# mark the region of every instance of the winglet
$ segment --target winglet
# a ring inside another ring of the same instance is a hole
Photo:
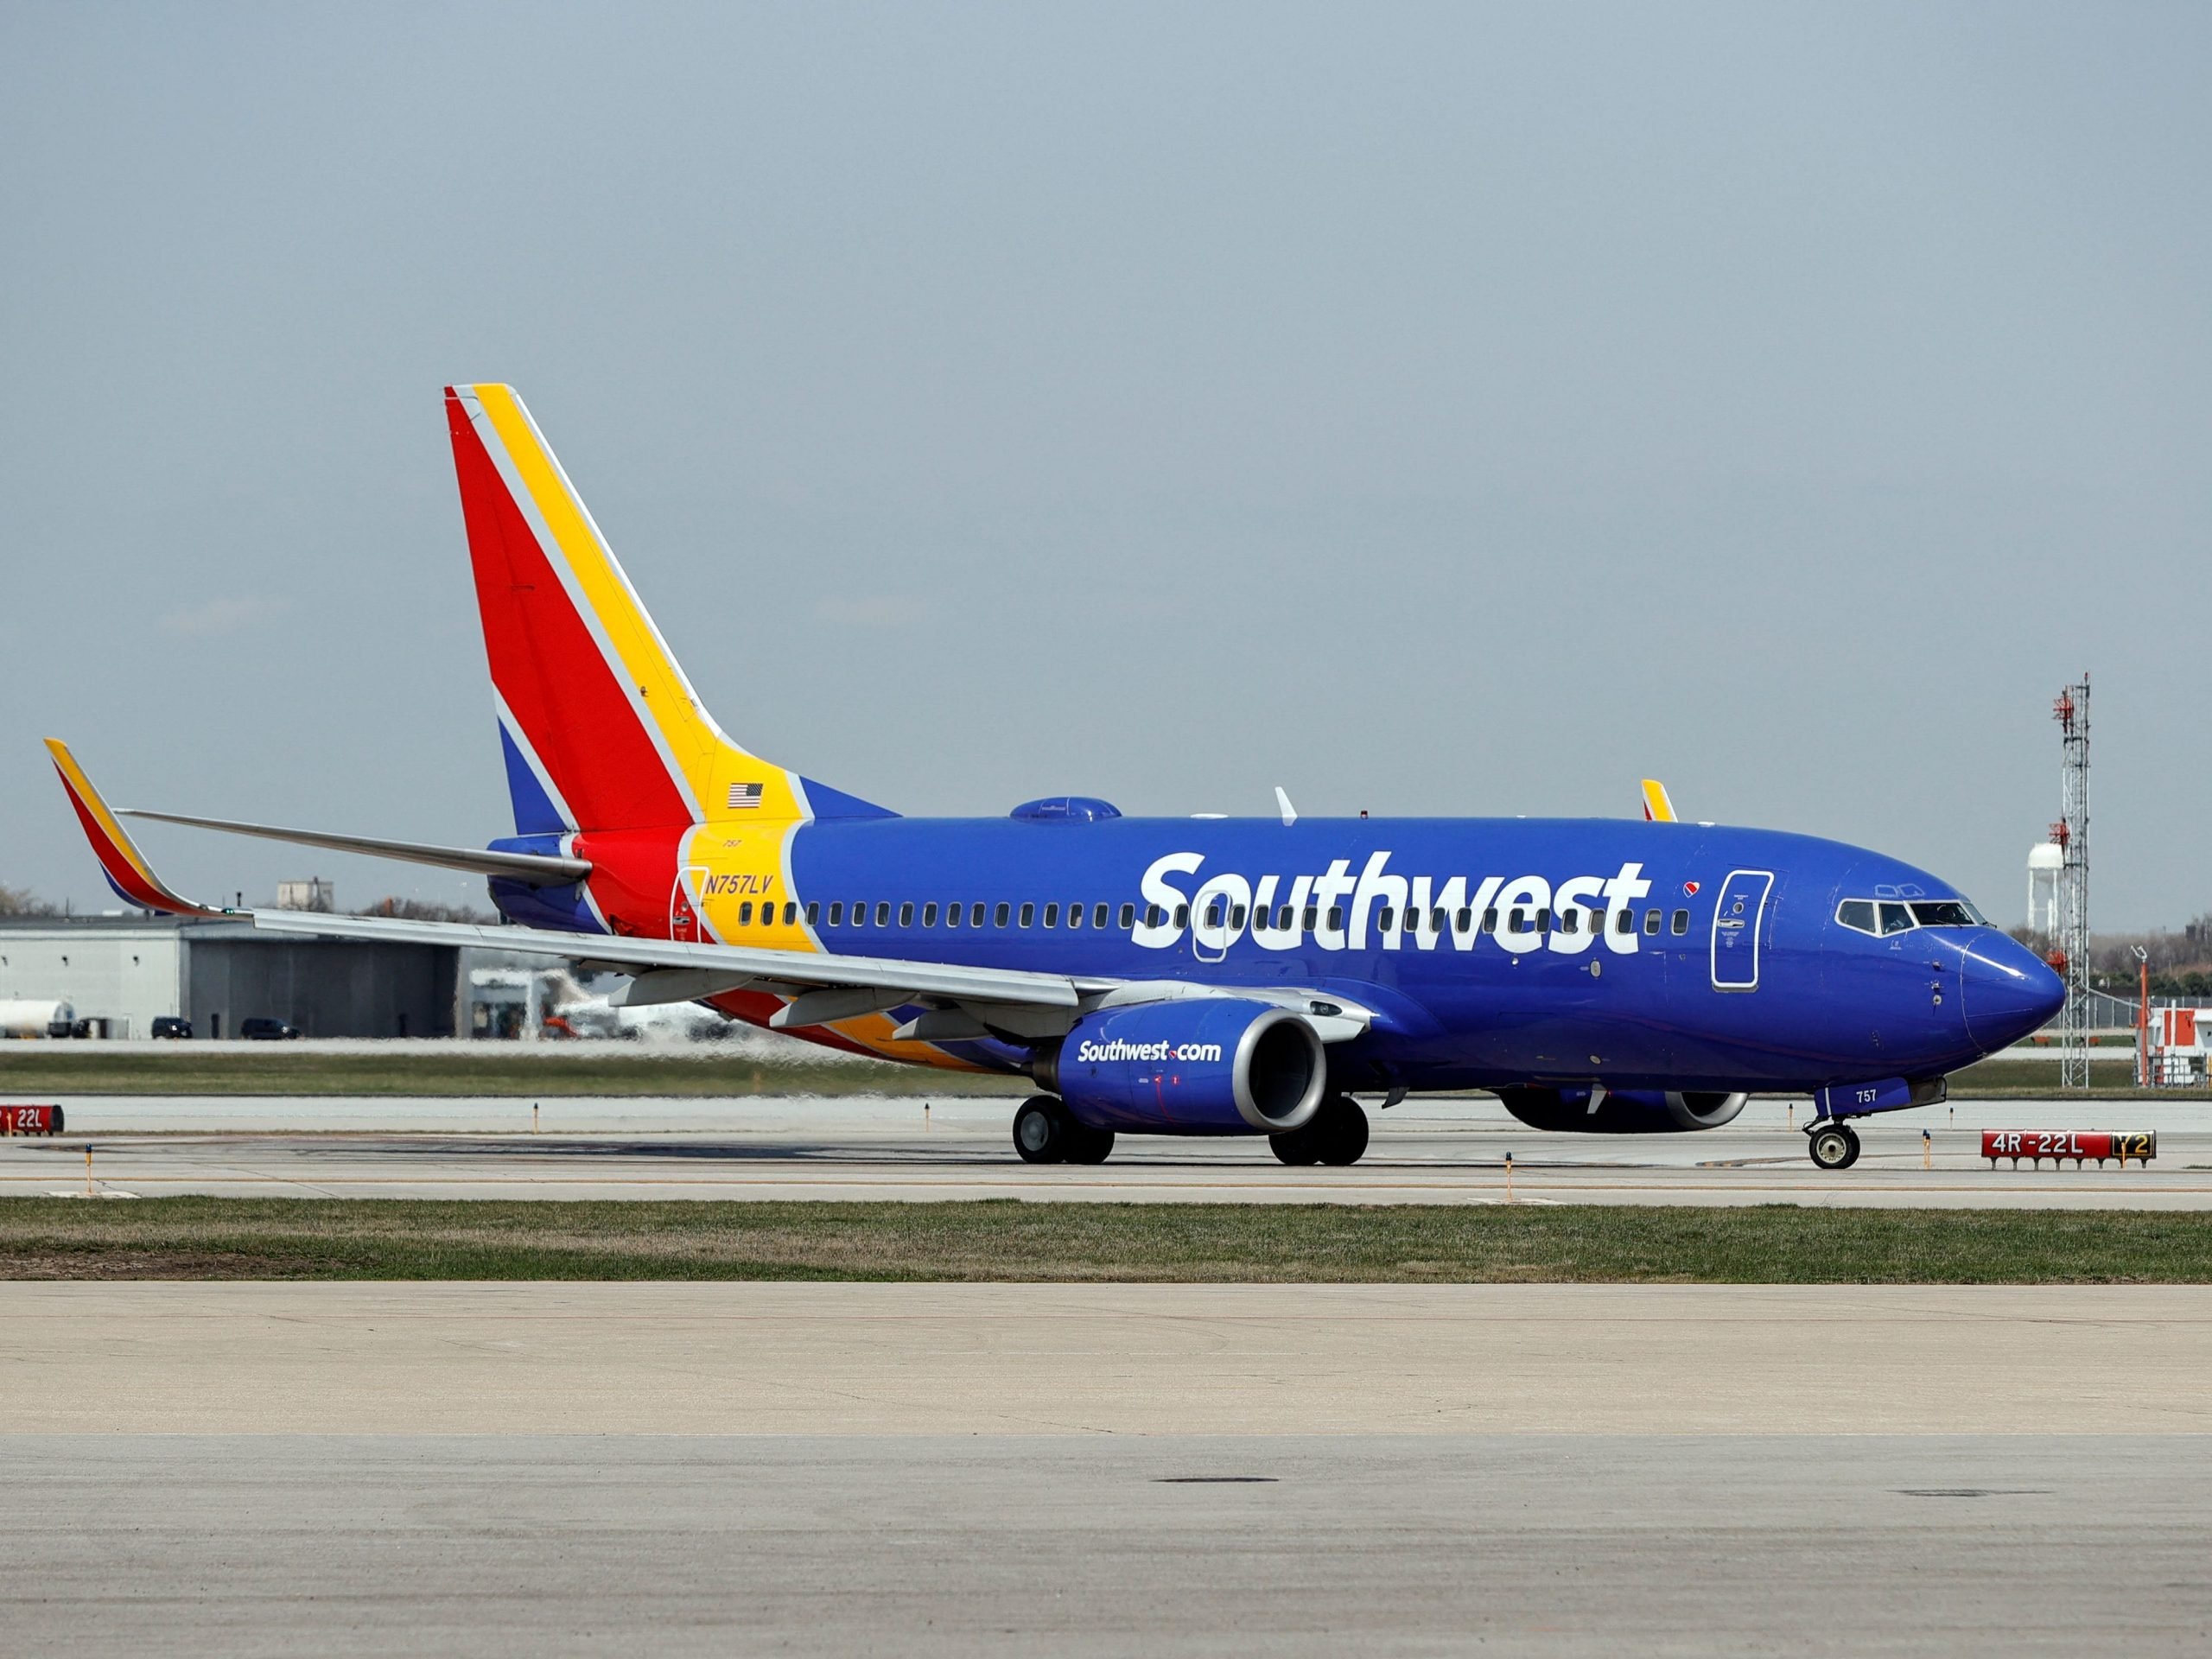
[[[186,900],[162,882],[63,742],[49,738],[45,741],[73,809],[111,887],[129,904],[142,908],[186,915],[218,916],[226,912]]]
[[[1278,785],[1274,791],[1280,815],[1285,828],[1294,824],[1298,816],[1285,790]]]
[[[1656,779],[1646,779],[1642,781],[1643,817],[1646,821],[1676,822],[1676,814],[1664,785]]]

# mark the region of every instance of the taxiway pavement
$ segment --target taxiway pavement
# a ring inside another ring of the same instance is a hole
[[[1414,1102],[1370,1114],[1374,1136],[1363,1161],[1351,1169],[1287,1169],[1274,1162],[1263,1141],[1124,1136],[1109,1163],[1096,1166],[1027,1166],[1012,1154],[1007,1099],[499,1099],[92,1097],[64,1100],[69,1134],[55,1139],[0,1139],[0,1195],[84,1191],[83,1147],[94,1147],[94,1190],[138,1195],[628,1198],[947,1199],[1480,1204],[1506,1202],[1509,1154],[1514,1202],[2195,1209],[2212,1208],[2212,1103],[1966,1102],[1865,1122],[1863,1159],[1847,1172],[1821,1173],[1805,1156],[1802,1107],[1755,1101],[1733,1125],[1701,1134],[1635,1137],[1542,1134],[1514,1122],[1491,1098]],[[1978,1154],[1982,1127],[2157,1129],[2160,1154],[2150,1166],[1991,1166]]]
[[[88,1655],[765,1653],[1389,1654],[2199,1653],[2212,1633],[2212,1289],[2186,1287],[1393,1287],[759,1284],[375,1285],[0,1284],[0,1362],[10,1431],[0,1433],[0,1627],[22,1652]]]

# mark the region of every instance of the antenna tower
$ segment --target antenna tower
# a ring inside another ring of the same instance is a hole
[[[2051,840],[2060,848],[2063,861],[2057,874],[2057,930],[2052,963],[2065,981],[2066,1000],[2062,1017],[2061,1087],[2087,1089],[2089,1083],[2090,1033],[2088,880],[2089,675],[2086,671],[2078,683],[2067,686],[2054,703],[2054,716],[2062,729],[2062,817],[2051,828]]]

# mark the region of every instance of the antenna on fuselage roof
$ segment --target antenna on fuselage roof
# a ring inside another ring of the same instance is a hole
[[[1294,825],[1298,816],[1285,790],[1280,785],[1274,789],[1282,823],[1286,828]]]

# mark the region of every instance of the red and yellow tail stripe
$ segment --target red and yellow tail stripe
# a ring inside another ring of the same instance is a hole
[[[143,908],[180,914],[211,917],[228,913],[185,899],[161,881],[63,741],[51,738],[44,740],[71,803],[111,886],[130,904]]]
[[[734,744],[708,713],[519,397],[509,386],[486,382],[448,389],[448,422],[493,681],[500,697],[582,830],[659,826],[740,817],[750,822],[802,820],[810,815],[798,779]]]

